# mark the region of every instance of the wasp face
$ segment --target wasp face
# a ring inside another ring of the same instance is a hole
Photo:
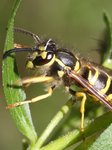
[[[49,66],[53,64],[55,59],[55,54],[56,46],[54,42],[49,39],[48,41],[37,46],[37,49],[30,55],[29,59],[26,64],[26,66],[28,69],[32,69]]]

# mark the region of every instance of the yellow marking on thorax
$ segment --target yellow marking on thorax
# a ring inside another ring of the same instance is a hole
[[[57,72],[59,77],[62,77],[64,75],[64,71],[59,71]]]
[[[71,68],[70,67],[65,65],[62,61],[57,58],[55,58],[55,61],[66,70],[67,68],[71,70]]]
[[[65,64],[57,58],[55,58],[55,60],[60,66],[65,67]]]

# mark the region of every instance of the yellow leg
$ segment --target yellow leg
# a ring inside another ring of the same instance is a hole
[[[44,76],[46,77],[42,76],[39,76],[41,77],[30,77],[24,78],[20,80],[15,82],[14,85],[14,86],[20,84],[26,84],[26,89],[31,83],[44,82],[49,82],[53,81],[53,77]],[[28,103],[32,103],[40,100],[43,99],[47,98],[47,97],[51,96],[52,92],[52,91],[54,87],[53,88],[49,88],[48,93],[47,94],[36,97],[30,100],[25,101],[21,102],[18,102],[14,104],[12,104],[6,107],[8,109],[21,105]]]
[[[12,104],[6,107],[8,109],[21,105],[28,103],[33,103],[40,100],[44,99],[52,95],[52,93],[53,89],[51,88],[49,88],[48,91],[48,93],[43,95],[41,95],[30,100],[25,101],[21,102],[18,102],[14,104]]]
[[[82,115],[81,116],[81,129],[83,136],[83,140],[85,140],[84,126],[84,116],[85,108],[86,94],[82,92],[76,92],[75,96],[78,97],[83,97],[81,102],[81,106],[80,111]]]
[[[27,83],[23,88],[24,90],[30,86],[31,82],[29,83]],[[37,77],[39,74],[39,72],[37,72],[34,77]]]
[[[17,81],[13,84],[14,86],[20,84],[26,84],[29,83],[27,84],[31,83],[29,84],[33,83],[44,82],[49,82],[53,80],[53,77],[44,76],[46,77],[42,76],[39,76],[41,77],[27,77]]]
[[[71,89],[69,89],[69,92],[74,96],[79,97],[83,97],[81,102],[81,106],[80,110],[81,114],[81,129],[83,137],[83,140],[85,140],[84,126],[84,116],[85,108],[86,94],[82,92],[76,92]]]

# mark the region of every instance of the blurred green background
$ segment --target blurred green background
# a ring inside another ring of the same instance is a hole
[[[33,1],[35,0],[23,0],[17,12],[15,19],[15,27],[23,28],[36,34],[40,37],[45,36],[51,38],[57,42],[61,42],[63,46],[68,49],[75,50],[77,53],[80,52],[81,56],[85,56],[84,57],[99,63],[100,61],[98,52],[92,50],[98,49],[98,40],[102,38],[103,34],[103,30],[105,26],[103,19],[103,9],[107,10],[112,20],[112,0],[105,1],[99,0],[100,1],[94,0],[84,0],[86,1],[80,0],[81,1],[75,0],[55,0],[57,1],[46,0],[38,1],[40,0]],[[53,96],[49,98],[30,105],[33,120],[35,128],[39,136],[51,120],[56,113],[65,103],[68,99],[67,96],[64,92],[64,88],[62,87],[54,91]],[[1,97],[0,104],[0,150],[10,150],[14,149],[18,150],[22,149],[22,144],[21,139],[25,138],[19,131],[15,125],[10,115],[8,110],[6,110],[6,104],[2,84],[2,70],[0,70],[1,74],[0,75],[0,83],[1,81],[0,92]],[[15,0],[5,1],[0,2],[0,47],[1,51],[0,52],[1,67],[2,63],[3,50],[6,32],[7,23]],[[28,74],[28,73],[25,69],[25,63],[27,59],[27,53],[20,53],[16,55],[17,61],[18,66],[21,77],[25,77],[29,75],[34,75],[34,72]],[[27,98],[29,99],[36,96],[44,93],[44,88],[43,84],[38,84],[36,85],[32,85],[26,90]],[[24,45],[33,46],[34,42],[32,38],[28,36],[19,33],[15,33],[15,42]],[[74,119],[73,123],[75,127],[76,114],[71,113],[74,115]],[[79,104],[76,111],[80,116],[79,108]],[[69,117],[70,111],[66,117],[64,121],[66,122],[68,115]],[[56,131],[60,131],[57,126]]]

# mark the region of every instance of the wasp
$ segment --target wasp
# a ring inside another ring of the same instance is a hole
[[[83,138],[84,136],[84,121],[85,103],[88,95],[106,106],[111,110],[112,110],[112,70],[85,59],[80,57],[79,57],[71,52],[64,48],[60,48],[52,39],[44,40],[41,39],[36,35],[28,31],[22,29],[16,28],[14,28],[14,31],[17,31],[31,36],[35,39],[36,43],[36,47],[31,47],[23,46],[18,44],[14,44],[15,48],[8,51],[3,55],[3,59],[5,60],[7,56],[8,56],[12,53],[17,52],[27,51],[31,52],[28,57],[28,61],[26,63],[26,68],[30,70],[34,70],[34,69],[38,70],[34,77],[32,77],[24,78],[18,81],[16,81],[14,85],[22,84],[26,84],[24,88],[27,88],[31,83],[44,82],[48,85],[48,90],[47,94],[41,95],[34,98],[33,99],[15,103],[8,106],[7,107],[8,109],[21,105],[28,103],[32,103],[46,98],[52,95],[53,90],[63,83],[70,93],[74,98],[82,97],[80,112],[81,112],[81,130],[83,134]],[[79,87],[82,91],[78,92],[70,88],[73,84]],[[38,75],[39,73],[43,75],[39,76]]]

